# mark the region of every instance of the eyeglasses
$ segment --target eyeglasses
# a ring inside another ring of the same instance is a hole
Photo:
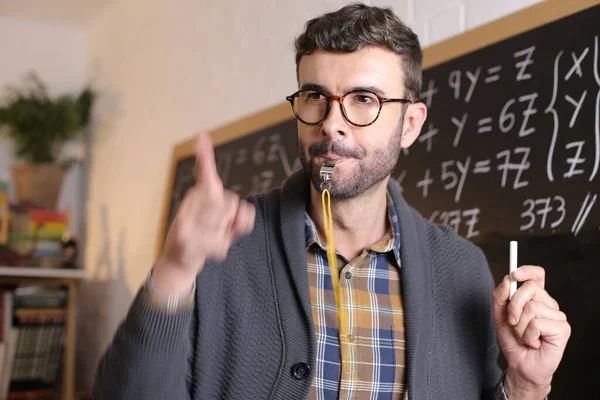
[[[331,100],[339,101],[343,117],[351,124],[358,127],[365,127],[374,123],[379,116],[384,103],[398,102],[403,103],[414,103],[410,100],[405,98],[385,98],[375,93],[365,90],[355,90],[347,93],[342,96],[326,96],[321,92],[311,89],[304,89],[298,91],[291,95],[286,97],[286,100],[290,102],[295,116],[303,123],[309,125],[317,125],[321,123],[326,119],[331,107]]]

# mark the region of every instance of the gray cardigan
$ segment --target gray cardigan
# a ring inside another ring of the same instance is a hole
[[[254,232],[234,243],[224,263],[208,263],[198,277],[194,307],[170,315],[152,308],[142,290],[137,294],[125,319],[117,331],[98,368],[94,391],[95,399],[196,399],[306,399],[314,374],[316,347],[307,276],[304,222],[309,190],[309,182],[302,171],[287,179],[282,189],[252,198],[257,210]],[[498,347],[491,312],[491,296],[493,281],[484,255],[476,246],[458,236],[449,228],[432,224],[405,203],[395,180],[388,187],[396,207],[400,223],[403,293],[407,354],[407,378],[409,399],[452,399],[461,400],[494,398],[493,390],[502,375],[497,363]]]

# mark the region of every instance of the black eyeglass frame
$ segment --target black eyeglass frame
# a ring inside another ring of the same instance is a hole
[[[399,102],[403,104],[412,104],[415,102],[407,98],[387,98],[383,97],[378,94],[368,90],[358,89],[353,90],[341,96],[333,95],[324,97],[327,101],[327,106],[323,118],[317,122],[307,122],[301,118],[295,108],[294,103],[295,98],[302,92],[316,92],[325,95],[321,92],[313,89],[301,89],[290,95],[285,98],[290,103],[294,114],[298,120],[307,125],[318,125],[325,121],[331,109],[331,101],[334,100],[338,102],[345,120],[351,124],[358,127],[366,127],[375,123],[379,116],[384,103]],[[344,108],[343,103],[344,98],[352,93],[356,93],[359,92],[372,94],[378,98],[379,102],[379,108],[376,116],[373,121],[367,124],[356,124],[349,119]]]

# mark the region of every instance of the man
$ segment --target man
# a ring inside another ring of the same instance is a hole
[[[207,135],[199,135],[197,143],[197,185],[188,192],[170,228],[162,252],[101,363],[94,392],[97,399],[289,399],[542,399],[549,393],[552,376],[562,357],[571,330],[566,318],[544,288],[544,269],[523,265],[512,277],[524,283],[509,302],[509,277],[495,289],[483,252],[447,228],[429,223],[406,204],[390,175],[401,151],[415,141],[426,117],[426,107],[419,101],[422,53],[416,36],[389,10],[354,4],[310,21],[296,42],[298,91],[288,98],[298,119],[298,148],[304,169],[287,180],[282,189],[244,201],[224,189],[216,169],[212,145]],[[327,258],[327,246],[333,243],[325,224],[322,188],[330,192],[336,255]],[[332,179],[325,183],[319,172],[325,162],[334,164]],[[497,364],[499,346],[507,359],[508,369],[502,373]],[[338,264],[339,287],[331,280],[330,266]]]

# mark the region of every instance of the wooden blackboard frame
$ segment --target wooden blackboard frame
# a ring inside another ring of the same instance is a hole
[[[423,70],[427,69],[530,30],[539,27],[600,4],[600,0],[579,0],[575,1],[555,0],[546,0],[537,4],[468,31],[464,33],[424,49]],[[285,102],[252,115],[247,116],[209,132],[214,142],[215,147],[276,124],[294,118],[289,103]],[[176,169],[179,161],[194,154],[195,137],[175,145],[172,155],[157,241],[157,257],[160,252],[168,229],[167,223],[169,212],[170,199],[174,187]]]

